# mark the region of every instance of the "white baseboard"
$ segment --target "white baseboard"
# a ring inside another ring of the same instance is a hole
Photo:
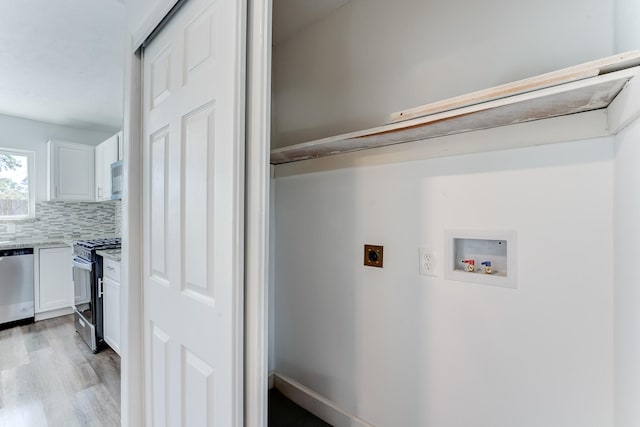
[[[49,319],[56,317],[64,316],[65,315],[72,314],[74,311],[72,307],[67,307],[65,308],[57,309],[44,312],[35,313],[35,321],[39,321]]]
[[[275,385],[275,374],[273,371],[269,373],[268,378],[268,386],[269,390],[273,389]]]
[[[339,407],[336,403],[331,401],[292,379],[285,376],[277,372],[272,372],[269,377],[270,389],[273,378],[273,386],[285,396],[298,405],[315,415],[319,418],[335,427],[374,427],[373,425],[351,414]]]

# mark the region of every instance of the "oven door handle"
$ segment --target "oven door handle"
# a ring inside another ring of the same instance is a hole
[[[89,271],[92,271],[92,263],[84,261],[81,258],[75,257],[72,259],[72,266],[76,268],[78,268]]]

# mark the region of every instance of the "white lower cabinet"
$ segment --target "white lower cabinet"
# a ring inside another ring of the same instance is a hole
[[[71,260],[72,256],[72,249],[68,246],[63,247],[49,248],[42,248],[38,249],[38,280],[36,292],[36,313],[48,312],[53,310],[70,309],[73,305],[73,284]]]
[[[120,282],[120,266],[119,262],[104,258],[103,266],[103,304],[104,322],[103,333],[105,342],[118,354],[121,355],[121,335],[120,331],[121,325]]]

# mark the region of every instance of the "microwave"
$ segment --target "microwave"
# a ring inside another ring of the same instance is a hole
[[[122,194],[124,178],[123,175],[124,170],[123,165],[123,161],[118,161],[111,164],[111,200],[122,200]]]

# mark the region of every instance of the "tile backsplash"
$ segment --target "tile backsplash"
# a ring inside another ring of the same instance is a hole
[[[111,235],[119,235],[121,219],[121,201],[110,201],[101,203],[81,202],[36,202],[36,220],[14,221],[16,222],[3,221],[0,225],[0,240],[14,240],[69,239],[106,236]],[[13,224],[15,224],[15,234],[13,231]]]
[[[118,201],[114,201],[115,205],[115,234],[119,236],[123,235],[121,230],[122,224],[122,203],[119,199]]]

